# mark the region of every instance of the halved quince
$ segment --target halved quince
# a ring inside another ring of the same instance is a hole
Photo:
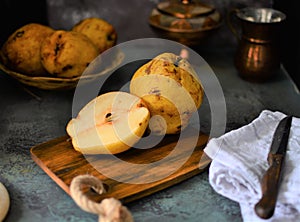
[[[71,119],[67,125],[66,130],[68,134],[71,138],[74,149],[84,154],[115,154],[123,152],[127,150],[140,140],[144,133],[148,125],[150,117],[150,113],[144,101],[139,97],[126,92],[116,91],[102,94],[91,101],[81,109],[76,118]]]

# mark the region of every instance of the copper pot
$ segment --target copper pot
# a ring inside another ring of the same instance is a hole
[[[213,5],[210,5],[199,2],[195,2],[190,0],[166,0],[157,4],[156,8],[153,9],[149,18],[149,23],[154,29],[161,37],[173,40],[189,46],[202,44],[203,40],[205,39],[217,29],[221,26],[222,22],[221,14],[216,9]]]
[[[240,22],[241,31],[240,35],[230,19],[229,24],[232,31],[236,36],[238,40],[238,45],[234,59],[234,63],[241,77],[249,81],[258,82],[263,82],[270,79],[277,72],[280,67],[280,58],[279,35],[280,27],[286,16],[282,12],[269,8],[254,8],[249,7],[242,9],[236,9],[232,11],[237,17]]]

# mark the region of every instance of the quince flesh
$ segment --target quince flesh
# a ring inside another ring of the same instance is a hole
[[[81,109],[76,118],[71,119],[68,124],[66,129],[68,134],[72,139],[72,144],[74,149],[84,154],[115,154],[126,151],[139,141],[147,128],[150,117],[150,113],[145,103],[141,98],[126,92],[114,92],[116,91],[103,94],[90,101],[86,106]]]

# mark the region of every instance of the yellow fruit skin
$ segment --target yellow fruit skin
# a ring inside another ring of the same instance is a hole
[[[87,18],[80,21],[79,23],[75,24],[72,30],[84,34],[91,39],[91,40],[98,48],[100,53],[112,47],[116,44],[117,38],[117,33],[114,27],[104,19],[93,17],[89,18]]]
[[[130,92],[142,98],[146,103],[150,111],[151,116],[159,115],[164,118],[166,125],[166,129],[162,129],[161,127],[154,127],[153,132],[159,134],[177,134],[186,127],[192,114],[199,108],[203,101],[204,91],[201,83],[197,75],[192,67],[187,60],[180,57],[172,53],[163,53],[153,59],[139,68],[134,74],[131,80],[130,87]]]
[[[95,45],[91,41],[88,37],[83,34],[74,31],[56,30],[55,32],[45,38],[41,46],[41,60],[44,67],[50,74],[57,77],[68,78],[76,77],[80,76],[92,61],[99,55],[99,51]]]
[[[41,62],[40,53],[40,48],[43,41],[46,37],[55,31],[51,27],[35,23],[30,23],[23,26],[18,29],[12,34],[9,37],[3,45],[1,50],[3,55],[3,63],[13,70],[25,74],[29,76],[44,76],[47,72],[44,68]]]

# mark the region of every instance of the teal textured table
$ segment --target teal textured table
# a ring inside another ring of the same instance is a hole
[[[65,127],[72,115],[72,107],[73,91],[45,91],[24,86],[2,72],[0,73],[0,180],[6,187],[10,195],[11,201],[10,209],[5,222],[13,222],[20,221],[24,222],[81,221],[97,221],[98,217],[82,211],[64,191],[30,158],[30,147],[66,134]],[[276,110],[300,117],[300,97],[288,75],[281,69],[272,80],[262,84],[247,82],[241,79],[233,65],[233,58],[235,45],[231,44],[222,36],[223,32],[229,32],[227,27],[223,26],[207,44],[194,48],[208,63],[215,73],[221,85],[225,97],[226,107],[226,131],[238,128],[252,121],[263,109]],[[208,178],[209,170],[206,171],[174,186],[126,205],[132,213],[135,221],[173,221],[177,222],[186,221],[223,221],[238,222],[242,220],[238,204],[216,193],[209,184]],[[158,37],[155,33],[147,24],[147,16],[156,1],[148,1],[148,8],[144,7],[136,12],[137,16],[126,13],[131,20],[119,19],[114,15],[112,19],[119,33],[119,42],[146,37]],[[207,133],[210,129],[209,104],[205,101],[199,110],[202,130]],[[52,22],[55,26],[59,29],[59,23]],[[109,16],[108,11],[104,11],[104,16]],[[126,16],[120,12],[118,16]],[[231,38],[230,43],[235,42]],[[52,14],[52,18],[56,17]]]
[[[31,160],[29,149],[33,146],[65,134],[65,126],[71,115],[73,91],[56,92],[52,91],[44,91],[30,88],[39,98],[34,97],[26,92],[20,84],[1,72],[0,79],[1,108],[0,123],[0,179],[10,193],[11,203],[10,210],[5,221],[97,221],[97,216],[83,212],[63,190],[40,168]],[[282,69],[271,81],[263,84],[249,83],[239,78],[235,69],[232,65],[232,50],[228,49],[206,52],[205,57],[219,79],[225,96],[227,111],[227,120],[226,131],[232,130],[250,122],[264,109],[277,110],[300,117],[300,104],[298,103],[300,95],[296,92],[292,82]],[[242,221],[238,204],[214,192],[208,181],[208,170],[177,185],[126,205],[132,213],[136,221],[203,221],[230,221]],[[203,119],[204,130],[208,130],[209,123],[205,115],[207,103],[199,111]]]

